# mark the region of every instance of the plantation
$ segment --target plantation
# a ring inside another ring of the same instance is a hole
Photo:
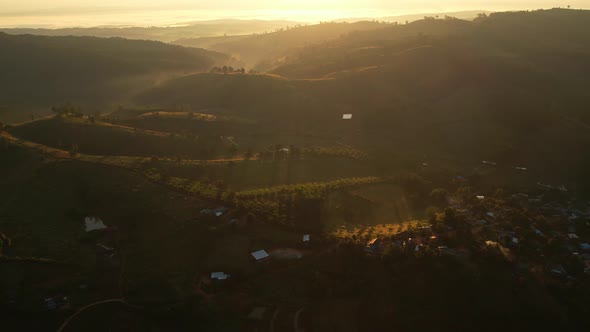
[[[179,177],[201,182],[207,182],[221,186],[230,191],[242,191],[257,188],[262,188],[316,181],[327,181],[350,177],[362,177],[375,174],[374,168],[369,164],[354,160],[331,158],[307,158],[302,159],[280,160],[247,160],[223,163],[205,162],[196,164],[186,160],[176,161],[160,161],[146,163],[145,167],[153,168],[172,177]]]

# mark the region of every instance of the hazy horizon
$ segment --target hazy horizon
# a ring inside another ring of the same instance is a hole
[[[443,4],[435,0],[413,1],[401,1],[369,0],[361,2],[349,0],[323,0],[319,1],[305,0],[298,1],[290,0],[273,1],[269,0],[253,0],[246,3],[234,0],[219,0],[212,4],[199,4],[194,1],[180,0],[171,0],[165,5],[153,0],[102,1],[90,0],[57,0],[50,2],[35,0],[24,3],[17,3],[13,0],[0,0],[0,27],[39,28],[91,27],[100,26],[165,26],[205,20],[226,19],[286,20],[310,23],[348,18],[367,17],[371,18],[426,13],[437,13],[476,10],[503,11],[510,10],[523,10],[571,6],[573,8],[590,8],[588,1],[580,0],[565,2],[550,0],[541,1],[523,0],[485,1],[481,0],[471,1],[459,0],[447,1]]]

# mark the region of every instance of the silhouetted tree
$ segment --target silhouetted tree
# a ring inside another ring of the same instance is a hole
[[[73,157],[77,156],[79,153],[79,148],[77,144],[73,144],[70,149],[69,152],[70,156]]]
[[[436,188],[431,191],[429,196],[430,196],[433,201],[438,204],[445,204],[448,196],[448,191],[443,188]]]
[[[231,156],[235,156],[238,151],[238,146],[234,143],[233,143],[228,147],[228,151]]]
[[[425,211],[425,215],[429,220],[431,224],[434,224],[436,221],[437,208],[432,206],[430,207],[428,207]]]
[[[56,116],[72,116],[81,117],[82,113],[79,107],[74,106],[69,103],[64,104],[66,105],[56,107],[56,106],[51,107],[52,112],[54,112]]]
[[[251,149],[249,148],[248,148],[244,155],[245,160],[247,160],[251,159],[253,153]]]
[[[450,226],[455,226],[457,221],[455,209],[451,208],[452,207],[447,207],[444,212],[444,220],[443,218],[444,223]]]

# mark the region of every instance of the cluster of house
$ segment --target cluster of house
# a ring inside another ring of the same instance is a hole
[[[417,230],[413,231],[408,230],[387,238],[373,238],[366,243],[364,249],[365,252],[370,255],[374,255],[381,254],[387,246],[391,246],[397,249],[404,250],[409,250],[415,252],[419,252],[429,250],[440,255],[449,255],[459,257],[466,256],[468,253],[464,250],[460,248],[451,248],[446,245],[444,240],[435,234],[430,226],[424,226]]]
[[[530,268],[535,265],[540,267],[539,271],[555,276],[571,279],[571,271],[567,271],[568,266],[565,262],[573,258],[583,264],[585,273],[590,274],[590,239],[580,235],[575,230],[584,226],[586,236],[590,227],[590,202],[586,211],[563,206],[558,203],[542,204],[542,197],[515,194],[512,198],[519,197],[526,206],[521,212],[529,215],[530,227],[514,227],[510,220],[514,207],[509,205],[485,204],[487,198],[481,194],[476,196],[477,201],[482,201],[480,208],[471,210],[471,206],[467,207],[455,206],[457,212],[469,226],[471,236],[477,242],[481,242],[481,249],[494,250],[519,267]],[[449,241],[457,231],[447,225],[443,230],[434,231],[429,227],[403,232],[390,238],[374,238],[367,242],[364,249],[367,254],[379,254],[388,246],[419,252],[428,248],[431,252],[463,258],[469,257],[471,253],[467,248],[449,248]],[[548,225],[541,227],[534,224],[532,216],[544,215]],[[546,250],[549,243],[562,243],[560,250]],[[488,206],[491,211],[481,210],[481,206]],[[533,250],[521,250],[526,247]]]
[[[268,261],[271,256],[266,250],[262,249],[250,253],[250,255],[255,262],[263,262]],[[213,272],[209,275],[211,280],[226,280],[232,276],[223,272]],[[302,241],[305,245],[309,243],[311,239],[311,234],[306,234],[302,236]]]
[[[525,266],[531,261],[541,259],[547,263],[542,269],[554,276],[571,278],[570,274],[561,262],[573,257],[584,265],[584,272],[590,274],[590,242],[577,234],[576,230],[580,227],[590,228],[590,203],[586,211],[571,207],[571,201],[563,204],[557,202],[543,203],[543,195],[531,195],[519,193],[511,196],[512,200],[519,201],[528,215],[541,216],[548,222],[543,229],[531,220],[530,227],[506,229],[500,225],[510,225],[507,215],[513,207],[500,207],[498,211],[485,213],[485,219],[480,219],[474,214],[466,210],[462,211],[471,225],[476,229],[484,226],[498,234],[496,241],[487,240],[486,245],[496,247],[509,260],[513,260]],[[539,257],[525,257],[524,252],[530,253],[531,251],[518,251],[523,244],[522,239],[526,239],[526,245],[533,249]],[[547,245],[552,242],[561,243],[561,247],[554,252],[543,250]],[[485,196],[477,196],[478,200],[485,200]],[[503,220],[508,221],[508,223],[497,223]],[[531,232],[535,235],[532,238],[528,236]],[[558,188],[550,188],[563,191]],[[522,233],[517,233],[515,229]]]

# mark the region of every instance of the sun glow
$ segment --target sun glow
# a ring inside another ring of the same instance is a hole
[[[165,26],[182,24],[188,22],[219,19],[241,19],[286,20],[311,23],[347,18],[375,18],[411,14],[447,12],[469,10],[489,10],[493,11],[547,8],[563,6],[558,0],[509,0],[497,2],[482,0],[447,0],[443,1],[433,0],[412,1],[400,0],[271,0],[218,0],[212,3],[190,0],[170,0],[165,3],[153,0],[105,0],[101,1],[91,0],[33,0],[25,2],[17,2],[13,0],[0,0],[0,27],[45,27],[52,28],[102,26],[106,25],[121,26]],[[589,0],[572,0],[567,3],[574,8],[590,8]]]

